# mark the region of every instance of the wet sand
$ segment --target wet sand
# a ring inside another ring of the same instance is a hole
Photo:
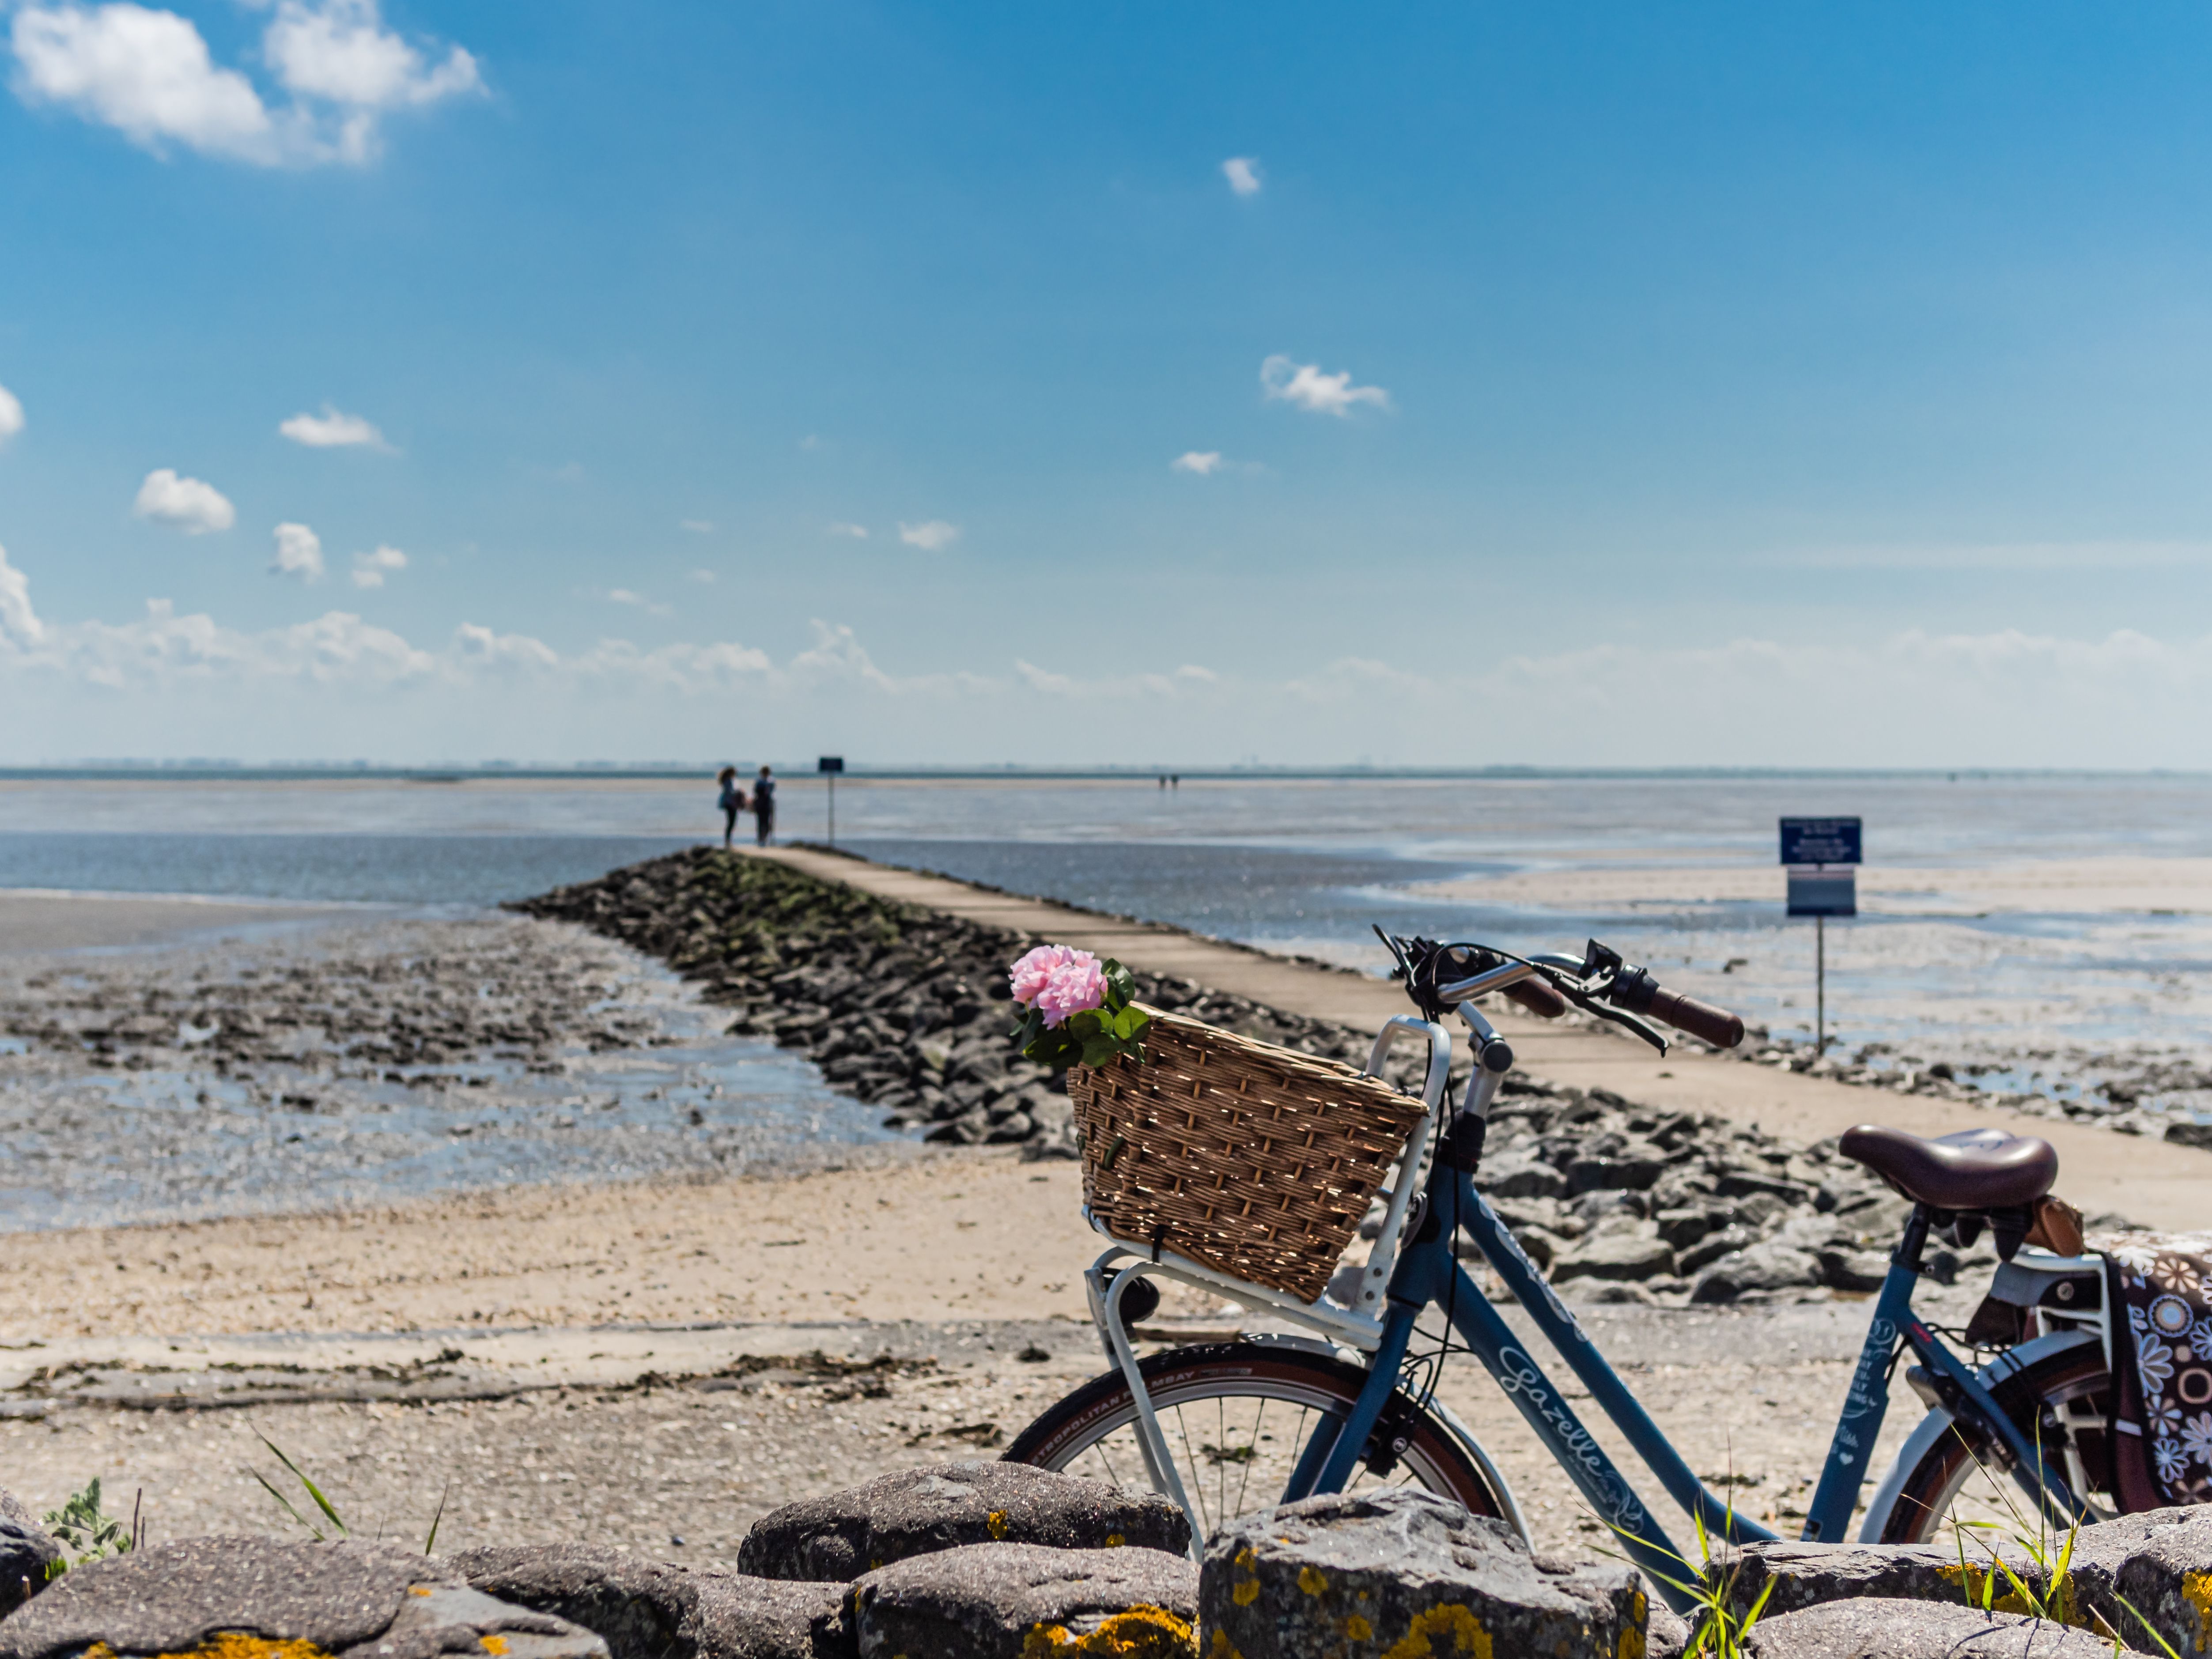
[[[142,947],[187,942],[240,931],[305,928],[360,916],[360,909],[315,905],[257,903],[185,896],[109,896],[0,890],[0,956],[72,951]]]

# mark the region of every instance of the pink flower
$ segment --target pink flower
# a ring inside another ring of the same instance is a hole
[[[1074,1013],[1100,1008],[1106,1000],[1106,981],[1097,957],[1088,951],[1071,951],[1036,997],[1034,1006],[1044,1013],[1048,1028],[1058,1028]]]
[[[1035,1005],[1040,994],[1045,990],[1055,971],[1064,966],[1074,953],[1064,945],[1040,945],[1031,950],[1012,964],[1009,977],[1013,1000],[1025,1008]]]

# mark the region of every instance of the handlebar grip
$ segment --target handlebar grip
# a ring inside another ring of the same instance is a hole
[[[1744,1035],[1744,1024],[1739,1015],[1686,996],[1661,988],[1655,991],[1647,1010],[1652,1016],[1720,1048],[1732,1048],[1741,1042]]]
[[[1529,978],[1507,988],[1504,994],[1526,1010],[1544,1018],[1557,1018],[1565,1015],[1568,1009],[1568,1003],[1550,983],[1540,978]]]

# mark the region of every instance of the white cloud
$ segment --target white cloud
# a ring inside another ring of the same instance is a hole
[[[362,416],[343,413],[326,403],[320,416],[302,412],[283,421],[278,429],[282,436],[308,447],[367,447],[386,451],[390,448],[379,428]]]
[[[216,68],[196,26],[181,15],[126,3],[100,5],[27,6],[15,13],[9,36],[17,64],[16,89],[27,100],[63,104],[86,118],[116,128],[134,142],[158,152],[170,142],[209,153],[260,161],[276,161],[280,147],[270,112],[249,80],[234,70]]]
[[[457,46],[431,65],[420,49],[384,27],[375,0],[279,0],[258,52],[289,100],[273,106],[244,72],[216,64],[195,23],[176,13],[122,1],[94,5],[65,3],[25,6],[15,15],[9,39],[17,64],[16,90],[26,101],[52,103],[111,128],[158,155],[173,146],[268,166],[368,161],[377,151],[381,114],[483,89],[475,58]]]
[[[380,544],[372,553],[355,555],[351,576],[354,585],[363,589],[381,588],[385,584],[387,574],[407,568],[409,557],[403,550]]]
[[[685,519],[679,521],[679,528],[686,532],[699,534],[709,533],[715,528],[712,521],[693,519]]]
[[[1170,464],[1172,470],[1203,477],[1211,475],[1224,465],[1224,457],[1220,452],[1203,452],[1191,451],[1181,455]]]
[[[1390,407],[1388,392],[1377,386],[1354,386],[1349,371],[1331,374],[1322,373],[1316,365],[1295,365],[1288,356],[1278,354],[1265,359],[1260,376],[1267,397],[1311,412],[1346,416],[1355,405],[1365,404],[1385,409]]]
[[[697,567],[688,573],[688,579],[695,582],[705,585],[713,585],[717,580],[716,573],[710,569]]]
[[[452,648],[453,656],[465,664],[490,667],[556,668],[560,665],[558,654],[541,641],[529,636],[512,634],[501,635],[483,625],[465,623],[457,628]]]
[[[4,386],[0,386],[0,446],[3,446],[23,429],[26,423],[24,412],[20,400]]]
[[[263,40],[263,55],[285,88],[295,94],[367,111],[422,105],[483,89],[474,56],[458,46],[451,48],[435,66],[427,68],[422,52],[383,26],[376,0],[322,0],[319,5],[301,0],[282,0]]]
[[[672,607],[664,603],[654,602],[646,596],[624,587],[607,591],[605,597],[610,602],[645,611],[651,614],[663,616],[672,614]]]
[[[181,476],[173,469],[161,468],[149,473],[142,483],[133,507],[137,515],[195,534],[229,529],[236,520],[233,504],[214,487],[197,478]]]
[[[833,522],[827,528],[827,533],[836,536],[847,537],[858,539],[867,539],[870,532],[865,526],[855,523],[843,522]]]
[[[1260,192],[1262,187],[1262,180],[1257,160],[1252,157],[1232,157],[1221,163],[1221,171],[1234,192],[1240,197],[1249,197]]]
[[[932,551],[939,550],[948,546],[958,538],[960,531],[957,526],[941,520],[930,520],[915,524],[899,523],[898,531],[901,540],[908,544]]]
[[[319,580],[325,574],[325,568],[320,538],[306,525],[289,521],[278,523],[273,532],[276,551],[269,569],[274,574],[296,576],[305,581]]]
[[[0,547],[0,641],[21,646],[33,646],[44,640],[46,632],[29,600],[27,575],[10,565],[4,547]]]

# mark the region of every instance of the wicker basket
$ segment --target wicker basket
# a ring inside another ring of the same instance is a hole
[[[1122,1242],[1164,1248],[1236,1279],[1316,1302],[1423,1110],[1421,1102],[1347,1066],[1255,1041],[1188,1018],[1150,1009],[1143,1065],[1120,1059],[1103,1068],[1073,1067],[1068,1086],[1082,1147],[1085,1198],[1096,1222]]]

